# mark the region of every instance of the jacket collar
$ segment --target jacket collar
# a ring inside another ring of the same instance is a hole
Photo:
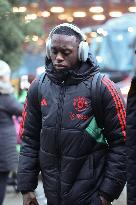
[[[47,76],[55,83],[57,84],[61,84],[64,83],[66,85],[74,85],[80,83],[80,82],[85,80],[92,76],[96,73],[99,72],[99,68],[97,64],[92,60],[92,56],[90,55],[86,62],[82,63],[74,68],[69,70],[61,71],[59,72],[55,70],[51,61],[47,57],[45,60],[45,64]]]

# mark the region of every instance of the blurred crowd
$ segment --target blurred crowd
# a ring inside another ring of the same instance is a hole
[[[18,151],[19,151],[18,147],[20,143],[19,134],[18,136],[19,122],[19,117],[21,117],[23,108],[23,105],[16,100],[15,96],[15,92],[13,87],[11,83],[11,77],[10,79],[11,74],[11,70],[8,64],[0,59],[0,203],[1,205],[4,199],[6,188],[6,186],[8,182],[10,172],[15,173],[12,176],[14,175],[14,178],[10,178],[10,183],[11,183],[15,184],[17,167],[18,161]]]

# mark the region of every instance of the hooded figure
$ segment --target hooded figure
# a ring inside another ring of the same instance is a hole
[[[5,193],[7,178],[8,180],[8,175],[10,171],[16,171],[17,167],[18,158],[16,150],[16,132],[13,120],[13,115],[20,116],[21,116],[22,112],[22,105],[19,103],[17,101],[13,95],[13,88],[10,82],[10,76],[11,72],[10,68],[8,64],[2,60],[0,60],[0,205],[2,205]]]
[[[5,94],[13,93],[13,88],[10,82],[10,78],[11,72],[9,65],[5,62],[1,60],[0,61],[0,93]]]
[[[125,173],[125,140],[126,136],[125,127],[125,112],[124,103],[120,94],[117,90],[115,84],[106,77],[103,78],[101,86],[102,90],[100,98],[102,102],[102,109],[104,114],[103,121],[104,126],[102,130],[98,127],[92,107],[96,106],[91,98],[91,83],[93,78],[99,71],[98,67],[93,61],[89,51],[89,46],[79,28],[72,24],[65,23],[55,27],[49,35],[46,45],[46,55],[45,64],[46,72],[43,78],[37,79],[31,84],[26,101],[23,114],[22,128],[20,133],[23,140],[20,155],[18,174],[18,189],[23,193],[23,205],[33,204],[36,205],[37,202],[34,191],[37,187],[39,170],[41,171],[44,190],[48,205],[109,205],[113,200],[118,198],[124,186],[126,180]]]

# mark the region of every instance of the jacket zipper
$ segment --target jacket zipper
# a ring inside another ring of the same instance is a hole
[[[61,195],[60,197],[61,187],[60,179],[61,169],[61,152],[60,137],[61,129],[62,121],[63,107],[64,101],[65,89],[64,84],[64,80],[62,83],[60,92],[59,97],[58,112],[57,127],[56,137],[57,145],[58,161],[58,188],[57,186],[58,190],[58,194],[59,204],[61,204]]]

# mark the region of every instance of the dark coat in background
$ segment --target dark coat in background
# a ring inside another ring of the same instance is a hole
[[[12,117],[14,116],[12,115],[21,116],[22,110],[22,105],[19,103],[17,101],[13,95],[11,94],[10,93],[10,86],[7,90],[7,87],[4,88],[0,82],[0,172],[5,172],[9,171],[16,170],[18,158],[16,150],[16,132]]]
[[[134,77],[132,80],[131,87],[128,95],[127,106],[127,143],[127,199],[128,201],[127,205],[136,205],[136,76],[134,76]]]

